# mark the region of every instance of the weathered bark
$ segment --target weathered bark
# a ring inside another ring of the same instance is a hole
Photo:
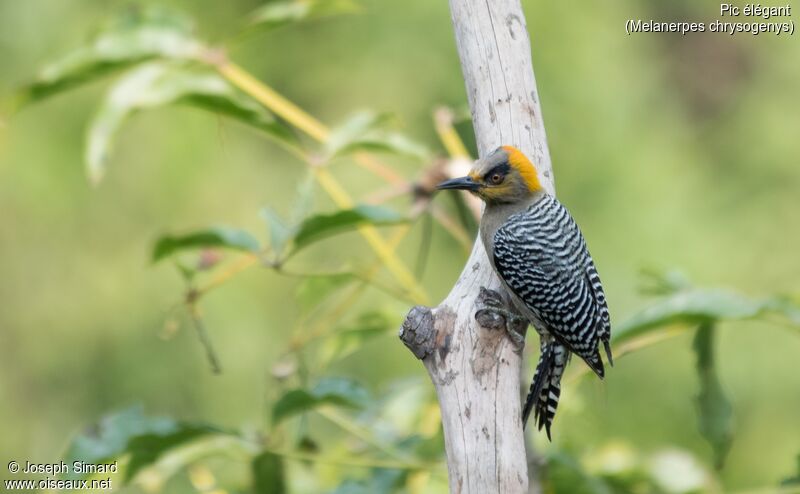
[[[481,288],[502,291],[499,281],[493,272],[481,241],[476,241],[462,274],[445,300],[437,308],[415,307],[409,312],[400,333],[401,339],[424,364],[435,386],[441,408],[451,493],[523,493],[529,490],[528,469],[521,420],[520,385],[521,355],[502,329],[503,321],[476,317],[488,293]],[[483,155],[501,145],[514,145],[528,155],[537,167],[541,181],[550,193],[554,192],[551,165],[531,61],[529,38],[519,0],[450,0],[451,14],[479,151]],[[537,477],[532,475],[530,489],[538,492]]]

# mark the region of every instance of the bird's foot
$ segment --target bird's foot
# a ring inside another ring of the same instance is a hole
[[[528,325],[527,319],[508,309],[508,305],[501,294],[494,290],[482,288],[479,297],[479,301],[484,307],[476,312],[475,316],[476,320],[481,326],[492,329],[504,329],[512,342],[517,349],[521,350],[524,346],[526,330]]]

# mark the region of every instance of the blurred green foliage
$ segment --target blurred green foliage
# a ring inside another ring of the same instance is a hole
[[[243,491],[266,492],[443,492],[447,487],[435,399],[419,365],[391,336],[416,293],[356,234],[371,224],[385,233],[412,228],[397,250],[411,265],[427,232],[403,187],[388,185],[352,164],[360,152],[376,152],[400,176],[415,180],[441,151],[430,114],[440,104],[462,108],[465,100],[446,4],[415,0],[400,3],[329,1],[142,2],[140,7],[117,2],[38,0],[0,4],[0,45],[5,61],[0,87],[10,98],[0,121],[0,206],[5,224],[0,244],[2,355],[1,458],[42,462],[123,459],[123,471],[116,480],[133,492]],[[605,282],[615,324],[614,344],[621,359],[604,383],[569,381],[552,443],[534,439],[546,461],[544,488],[558,492],[707,492],[791,488],[800,441],[800,379],[794,360],[800,349],[797,274],[800,119],[797,94],[799,46],[790,39],[761,36],[623,36],[627,18],[714,18],[717,6],[683,2],[632,1],[574,9],[558,3],[524,2],[560,197],[581,224]],[[283,115],[219,68],[226,56],[325,122],[340,122],[323,143],[314,143]],[[423,283],[434,301],[447,292],[466,256],[456,240],[435,227]],[[355,198],[385,197],[387,205],[344,207],[314,170],[324,165]],[[684,267],[698,286],[671,272],[648,277],[649,287],[636,286],[640,267]],[[190,325],[225,371],[215,377],[198,353]],[[469,126],[456,128],[469,144]]]

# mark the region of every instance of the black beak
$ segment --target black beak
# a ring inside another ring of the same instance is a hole
[[[470,176],[466,176],[448,180],[438,184],[436,188],[439,190],[451,189],[455,189],[473,191],[473,192],[478,190],[481,188],[481,184],[474,181]]]

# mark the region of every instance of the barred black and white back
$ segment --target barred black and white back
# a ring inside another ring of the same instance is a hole
[[[535,416],[539,419],[538,427],[546,426],[548,435],[560,394],[560,380],[570,352],[579,355],[600,378],[604,376],[603,362],[598,349],[600,341],[604,346],[609,362],[613,364],[610,349],[610,317],[601,283],[583,236],[574,220],[564,206],[552,196],[543,195],[541,199],[522,212],[513,215],[495,232],[493,253],[495,268],[508,287],[541,324],[536,328],[542,339],[542,353],[524,410],[522,420],[526,420],[535,401]]]

